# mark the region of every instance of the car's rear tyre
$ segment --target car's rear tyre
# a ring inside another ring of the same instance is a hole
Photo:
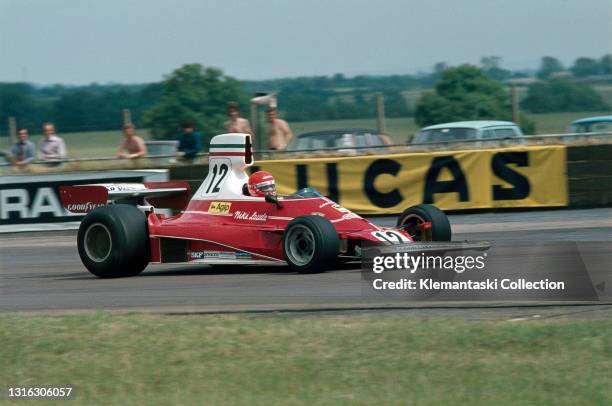
[[[425,204],[421,204],[407,208],[398,218],[397,223],[397,227],[405,230],[418,241],[450,241],[452,234],[450,224],[448,218],[444,212],[433,205]],[[428,229],[421,226],[425,223],[430,223],[432,227]]]
[[[338,256],[339,246],[339,237],[333,225],[326,218],[315,215],[308,215],[295,218],[290,222],[283,236],[282,245],[283,256],[291,269],[301,273],[313,273],[322,272],[332,267],[336,262]]]
[[[101,278],[108,278],[134,276],[142,272],[150,261],[150,248],[147,222],[144,214],[134,206],[119,204],[97,208],[89,213],[83,220],[79,228],[77,242],[79,255],[86,268],[93,274]]]

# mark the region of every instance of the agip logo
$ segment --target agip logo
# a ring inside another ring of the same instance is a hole
[[[231,204],[232,203],[226,202],[211,202],[208,209],[208,212],[211,213],[227,214],[230,212]]]

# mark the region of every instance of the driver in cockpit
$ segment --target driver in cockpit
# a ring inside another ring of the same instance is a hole
[[[248,182],[243,189],[244,189],[245,195],[257,197],[264,197],[269,194],[277,195],[275,181],[273,175],[268,172],[264,171],[259,171],[250,175]]]

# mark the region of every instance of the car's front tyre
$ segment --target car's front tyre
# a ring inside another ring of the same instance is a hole
[[[420,204],[407,208],[398,218],[396,227],[406,231],[418,241],[450,241],[452,235],[450,223],[447,216],[443,211],[432,205],[426,204]]]
[[[332,267],[336,262],[338,256],[339,244],[339,237],[333,225],[326,218],[315,215],[308,215],[295,218],[290,222],[283,236],[282,243],[283,256],[291,269],[301,273],[313,273],[322,272]]]
[[[93,274],[101,278],[106,278],[134,276],[142,272],[150,261],[150,250],[147,221],[145,215],[140,210],[133,206],[120,204],[96,208],[84,218],[79,228],[77,242],[79,255],[86,268]]]

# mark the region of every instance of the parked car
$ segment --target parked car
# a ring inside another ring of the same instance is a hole
[[[580,133],[603,132],[612,132],[612,114],[607,116],[598,116],[579,119],[572,122],[568,130],[569,133]]]
[[[480,146],[480,141],[495,140],[500,140],[513,141],[517,143],[524,143],[523,134],[520,128],[515,123],[506,121],[464,121],[460,122],[456,122],[433,125],[421,129],[412,140],[412,144],[451,142],[475,142],[475,146]]]
[[[163,140],[161,141],[146,141],[145,144],[147,148],[147,157],[164,156],[174,156],[178,150],[179,141],[173,140]]]
[[[385,135],[379,134],[376,130],[359,128],[345,128],[341,129],[334,129],[317,131],[305,133],[298,135],[292,150],[300,151],[305,150],[318,151],[324,149],[337,148],[342,151],[349,150],[353,152],[366,150],[373,146],[372,150],[384,152],[388,149],[383,146],[390,144],[388,137]]]

